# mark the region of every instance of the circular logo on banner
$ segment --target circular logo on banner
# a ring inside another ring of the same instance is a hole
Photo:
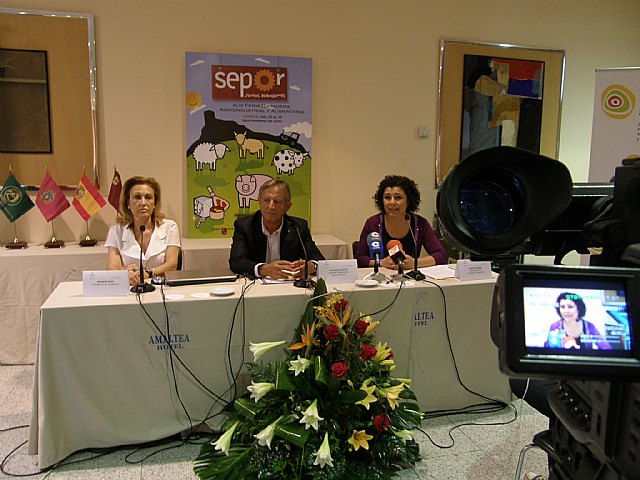
[[[617,84],[608,86],[602,93],[601,100],[602,111],[611,118],[616,119],[625,119],[632,113],[635,107],[636,98],[632,91],[622,85]]]
[[[0,199],[4,203],[9,207],[17,205],[21,202],[22,198],[22,194],[20,190],[13,186],[9,186],[2,189],[0,193]]]

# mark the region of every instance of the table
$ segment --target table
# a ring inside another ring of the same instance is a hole
[[[202,239],[196,239],[182,238],[183,260],[183,269],[201,269],[205,266],[218,266],[223,265],[228,267],[229,256],[231,244],[231,238]],[[330,234],[313,234],[312,236],[317,246],[326,259],[345,259],[352,258],[351,248],[342,240]]]
[[[23,250],[7,250],[0,248],[0,333],[0,364],[34,364],[36,340],[41,306],[59,283],[65,281],[81,280],[83,270],[103,270],[106,266],[107,256],[103,241],[95,247],[81,247],[76,244],[67,244],[64,248],[48,249],[41,245],[31,246]],[[183,269],[200,269],[208,265],[228,265],[229,254],[231,239],[193,239],[183,238]],[[327,259],[343,259],[352,257],[348,245],[337,237],[327,234],[315,234],[314,238],[320,250]]]
[[[188,286],[166,288],[165,293],[184,297],[166,302],[171,343],[178,355],[199,380],[202,386],[174,359],[174,368],[180,399],[176,394],[167,346],[146,313],[166,333],[165,312],[159,290],[142,296],[142,307],[134,297],[83,298],[81,282],[61,282],[42,307],[36,359],[29,453],[38,455],[39,467],[44,469],[80,449],[139,443],[163,438],[190,429],[190,423],[180,403],[181,398],[194,425],[218,412],[229,396],[228,357],[235,371],[251,357],[247,342],[290,340],[310,293],[289,284],[263,285],[257,283],[248,290],[234,323],[233,314],[239,299],[242,279],[233,285],[234,295],[226,298],[209,296],[212,285]],[[411,377],[422,409],[429,410],[463,407],[483,400],[465,391],[456,378],[446,333],[448,325],[452,349],[463,382],[471,390],[504,402],[511,399],[507,377],[499,372],[497,350],[490,340],[489,320],[494,280],[461,282],[450,279],[404,287],[359,289],[352,285],[329,285],[344,291],[346,298],[363,313],[375,312],[390,304],[398,293],[395,303],[375,320],[381,320],[376,338],[392,347],[397,365],[396,377]],[[244,393],[247,380],[242,378],[238,386],[239,393]],[[271,352],[265,360],[280,358],[279,352]],[[359,274],[363,277],[370,269],[360,269]],[[223,399],[217,401],[207,389]]]

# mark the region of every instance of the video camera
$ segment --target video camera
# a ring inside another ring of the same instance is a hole
[[[628,162],[617,168],[612,183],[590,184],[573,184],[568,169],[560,162],[531,152],[509,147],[496,147],[472,154],[451,170],[438,191],[437,210],[442,227],[454,243],[463,251],[482,259],[512,258],[500,266],[492,313],[492,337],[500,350],[500,368],[511,376],[558,378],[558,388],[549,395],[549,404],[556,417],[551,424],[552,445],[561,465],[551,465],[550,478],[580,480],[589,478],[624,479],[640,478],[640,334],[640,177],[640,162]],[[583,331],[572,336],[565,332],[560,310],[567,302],[577,309]],[[594,247],[601,248],[601,255],[591,255],[590,267],[570,267],[558,265],[569,251],[588,253]],[[524,254],[555,255],[554,266],[532,265],[516,263]]]

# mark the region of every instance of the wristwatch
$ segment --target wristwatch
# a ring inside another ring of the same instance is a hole
[[[151,279],[152,279],[154,275],[153,274],[153,268],[149,269],[150,268],[145,268],[145,272],[146,272],[150,280]]]

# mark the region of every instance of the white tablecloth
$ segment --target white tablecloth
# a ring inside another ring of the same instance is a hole
[[[81,247],[76,244],[67,244],[64,248],[48,249],[41,245],[30,246],[23,250],[6,250],[0,247],[0,333],[0,364],[30,364],[34,362],[40,307],[61,281],[82,280],[82,272],[86,270],[102,270],[106,268],[107,254],[102,241],[96,247]],[[228,262],[231,239],[191,239],[183,238],[183,269],[200,269],[216,265],[228,266]],[[326,259],[340,259],[351,258],[350,250],[345,242],[330,234],[315,234],[313,238]]]
[[[169,332],[176,352],[198,381],[174,357],[173,366],[180,396],[193,423],[198,423],[218,412],[229,396],[229,357],[234,371],[251,358],[247,342],[290,340],[309,293],[289,285],[254,285],[248,292],[234,320],[233,313],[238,301],[242,281],[237,281],[232,297],[213,297],[207,294],[216,286],[208,285],[167,288],[166,293],[185,297],[167,301],[168,324],[159,291],[142,295],[142,307],[134,297],[84,298],[80,282],[61,283],[42,307],[37,351],[29,452],[37,454],[41,469],[51,465],[77,450],[152,441],[189,429],[190,424],[176,394],[168,350],[158,330]],[[498,400],[510,401],[508,381],[498,370],[497,351],[489,337],[489,317],[493,281],[458,282],[447,280],[434,282],[440,287],[424,283],[403,288],[392,306],[375,318],[382,321],[377,336],[394,350],[398,377],[411,377],[422,408],[428,410],[463,407],[483,400],[465,391],[456,378],[446,330],[448,326],[453,353],[463,382],[469,389]],[[364,314],[378,311],[393,301],[397,288],[356,289],[353,285],[340,285],[348,299]],[[240,393],[244,393],[245,379],[241,378]]]

